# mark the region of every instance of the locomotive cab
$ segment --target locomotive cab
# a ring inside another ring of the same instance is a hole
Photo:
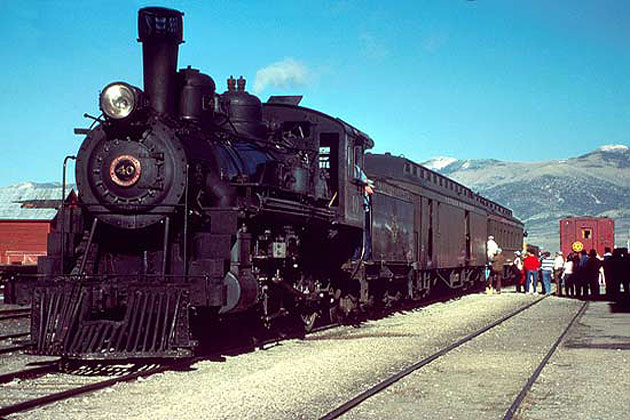
[[[284,132],[297,137],[312,150],[317,150],[317,160],[314,164],[316,198],[327,202],[327,206],[335,211],[336,223],[359,228],[364,228],[364,190],[365,180],[361,179],[364,163],[363,154],[375,144],[369,136],[346,123],[342,120],[298,105],[299,100],[287,100],[283,97],[272,96],[263,106],[263,117],[271,127],[282,127]]]

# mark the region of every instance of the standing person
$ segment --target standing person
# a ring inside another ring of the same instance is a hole
[[[552,273],[554,265],[554,260],[551,256],[551,252],[546,252],[543,254],[543,258],[541,262],[541,269],[543,285],[545,295],[549,295],[551,292],[551,281]]]
[[[525,292],[524,288],[524,284],[525,280],[522,270],[523,270],[523,261],[521,257],[521,252],[516,250],[515,254],[515,258],[513,263],[512,270],[515,279],[516,291],[519,294],[523,288],[523,292]]]
[[[584,290],[590,290],[591,299],[596,300],[599,296],[599,272],[601,265],[601,261],[597,257],[597,253],[595,249],[591,249],[589,252],[589,255],[584,266],[583,280],[584,284]],[[588,292],[586,292],[586,297],[588,297]]]
[[[574,275],[575,253],[570,253],[567,257],[567,259],[564,264],[563,270],[565,289],[565,293],[567,297],[575,297],[574,279]]]
[[[538,269],[540,268],[540,260],[533,254],[529,253],[523,262],[526,276],[526,293],[536,295]]]
[[[491,294],[491,262],[496,253],[499,248],[498,244],[495,241],[493,235],[489,235],[486,245],[487,259],[485,271],[485,277],[487,285],[486,292]]]
[[[630,257],[628,254],[628,248],[620,248],[620,255],[621,253],[618,275],[619,281],[623,287],[623,295],[620,291],[619,297],[624,299],[628,302],[630,302]]]
[[[577,266],[575,283],[576,287],[576,295],[579,299],[581,297],[588,298],[588,288],[586,285],[586,262],[588,261],[588,257],[586,251],[582,250],[579,254],[578,266]]]
[[[556,296],[562,296],[562,287],[561,283],[562,279],[562,274],[565,262],[561,251],[557,251],[553,263],[553,276],[556,287]]]
[[[487,258],[488,262],[491,262],[492,258],[496,255],[498,248],[499,250],[499,246],[496,241],[495,243],[494,236],[489,234],[486,246],[487,252]]]
[[[604,272],[605,293],[608,299],[613,300],[615,293],[613,293],[614,286],[616,279],[613,273],[611,262],[613,255],[609,247],[605,247],[605,251],[603,257],[602,268]]]
[[[506,262],[506,258],[502,254],[502,249],[498,248],[496,253],[492,260],[491,264],[493,281],[495,289],[497,294],[501,294],[502,278],[503,280],[504,269]]]

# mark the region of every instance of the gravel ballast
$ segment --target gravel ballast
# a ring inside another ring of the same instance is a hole
[[[522,306],[531,302],[535,297],[512,293],[490,296],[479,294],[413,311],[395,314],[384,319],[365,323],[358,328],[344,327],[315,334],[303,340],[288,340],[270,348],[227,358],[222,361],[198,362],[187,372],[169,372],[131,383],[120,384],[110,389],[17,415],[10,418],[65,419],[220,419],[237,418],[310,419],[319,417],[393,374]],[[577,312],[581,302],[553,297],[544,300],[522,314],[455,350],[391,387],[381,396],[374,397],[348,414],[346,418],[401,418],[415,406],[415,418],[432,418],[423,410],[428,406],[437,418],[467,418],[500,418],[533,370],[573,314]],[[384,398],[383,403],[377,404],[379,398]]]
[[[234,418],[272,418],[276,419],[317,418],[336,406],[412,363],[433,353],[456,340],[531,301],[533,297],[511,293],[505,293],[497,296],[469,295],[459,300],[432,305],[421,310],[399,313],[378,321],[367,322],[358,328],[344,327],[315,334],[304,340],[289,340],[269,349],[226,358],[223,362],[199,362],[189,372],[168,372],[138,382],[118,385],[109,390],[67,401],[15,416],[15,418],[83,419],[87,415],[92,419],[132,418],[145,419]]]
[[[621,312],[616,312],[616,306],[607,302],[590,302],[586,313],[572,329],[562,345],[550,360],[544,371],[524,401],[522,411],[518,413],[518,419],[582,419],[587,420],[596,419],[625,420],[630,418],[630,312],[627,307]]]
[[[501,419],[541,361],[581,306],[581,302],[566,300],[546,299],[528,310],[452,351],[423,368],[411,374],[381,393],[358,406],[342,418],[347,419],[380,419],[384,418],[407,419],[467,419],[471,418],[486,419]]]

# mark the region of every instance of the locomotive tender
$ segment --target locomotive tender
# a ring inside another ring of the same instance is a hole
[[[182,12],[153,6],[138,11],[139,40],[143,45],[144,90],[119,81],[109,84],[100,93],[101,116],[86,136],[76,157],[76,179],[80,202],[61,209],[58,227],[49,237],[48,257],[39,259],[39,279],[32,295],[32,353],[92,359],[111,359],[145,357],[183,357],[191,354],[214,320],[253,315],[267,326],[288,316],[301,320],[308,329],[321,314],[340,319],[358,310],[387,306],[396,301],[420,299],[439,283],[453,289],[471,287],[481,279],[485,261],[485,239],[493,233],[504,249],[520,250],[523,227],[509,210],[478,195],[461,185],[404,158],[364,153],[374,145],[369,136],[337,118],[298,105],[300,97],[273,97],[265,104],[245,90],[245,80],[229,78],[226,92],[217,95],[213,78],[190,67],[177,70],[178,45],[182,42]],[[375,192],[369,196],[367,174],[375,183]]]

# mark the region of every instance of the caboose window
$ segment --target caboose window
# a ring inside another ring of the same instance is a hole
[[[405,163],[404,166],[404,172],[409,173],[410,173],[411,169],[411,167],[409,163]]]
[[[582,238],[585,239],[591,239],[592,234],[592,230],[589,228],[586,228],[582,229]]]

